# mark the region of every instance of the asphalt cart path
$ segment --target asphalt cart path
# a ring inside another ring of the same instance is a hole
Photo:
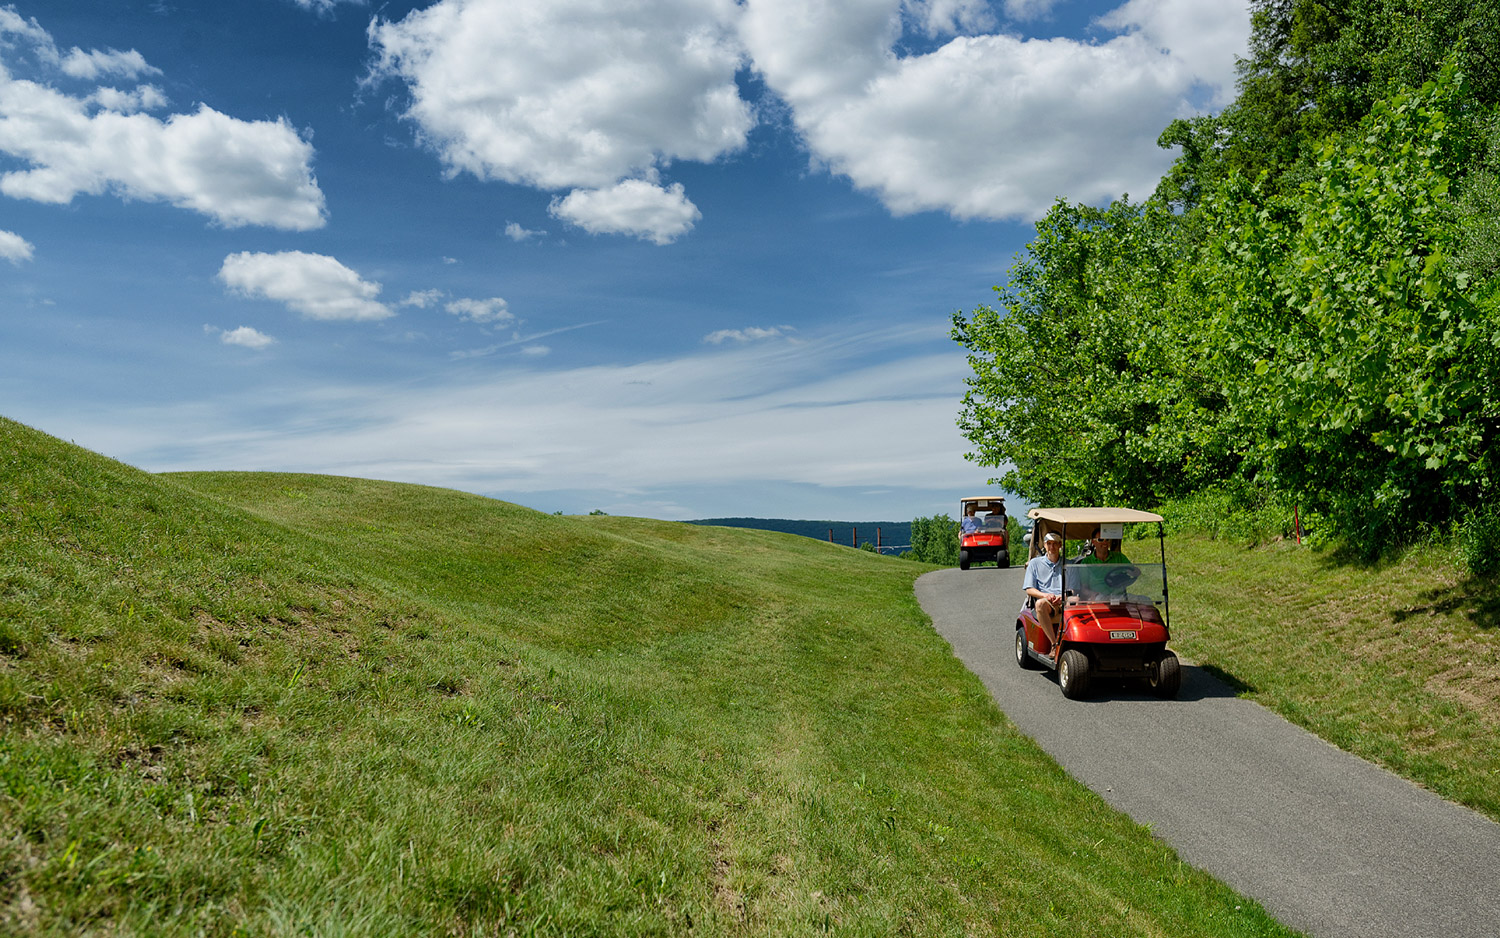
[[[1318,938],[1497,938],[1500,934],[1500,825],[1320,740],[1246,699],[1200,669],[1184,663],[1183,686],[1177,701],[1161,701],[1130,685],[1102,684],[1087,700],[1064,699],[1051,672],[1021,670],[1013,659],[1014,619],[1021,600],[1021,569],[938,570],[916,582],[916,597],[961,661],[982,680],[1004,712],[1075,777],[1174,847],[1182,858],[1259,901],[1281,921]]]

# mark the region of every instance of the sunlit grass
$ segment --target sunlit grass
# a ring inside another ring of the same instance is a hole
[[[561,518],[450,491],[322,477],[224,474],[153,478],[0,420],[0,933],[190,935],[673,934],[1286,935],[1254,904],[1179,862],[1170,850],[1074,782],[1010,725],[928,625],[911,592],[922,566],[787,535],[602,517]]]
[[[1187,536],[1172,543],[1174,645],[1191,658],[1222,673],[1244,693],[1344,749],[1391,768],[1448,798],[1500,818],[1500,649],[1500,595],[1493,584],[1466,578],[1451,552],[1441,543],[1425,545],[1377,566],[1343,561],[1333,551],[1305,549],[1284,541],[1253,549]]]

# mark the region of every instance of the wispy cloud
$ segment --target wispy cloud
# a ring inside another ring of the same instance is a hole
[[[59,69],[70,77],[91,81],[103,77],[116,77],[132,79],[145,75],[160,75],[162,70],[148,64],[142,55],[136,50],[121,51],[112,49],[106,51],[94,50],[85,51],[75,46],[59,63]]]
[[[789,333],[797,331],[792,327],[784,325],[767,328],[757,327],[749,327],[742,329],[724,329],[715,331],[704,336],[703,342],[710,344],[719,345],[726,342],[743,343],[782,337]]]
[[[450,357],[456,360],[479,358],[488,356],[507,348],[534,342],[539,339],[580,329],[588,328],[602,324],[603,320],[567,326],[528,335],[515,334],[510,340],[475,349],[461,350],[451,353]],[[546,348],[541,345],[536,348]]]
[[[304,9],[326,15],[332,12],[338,4],[345,3],[360,6],[367,5],[367,0],[291,0],[298,6]]]
[[[505,236],[518,243],[545,236],[548,233],[544,230],[535,230],[525,228],[518,223],[512,221],[507,223],[504,229]]]
[[[1059,0],[1004,0],[1003,6],[1006,14],[1010,19],[1020,22],[1032,21],[1048,16]]]
[[[110,429],[116,418],[83,429],[73,417],[66,430],[147,469],[261,467],[411,481],[523,497],[524,493],[576,489],[608,495],[746,485],[973,488],[976,472],[961,459],[966,446],[953,422],[955,402],[962,391],[966,362],[952,351],[908,355],[896,365],[864,361],[940,337],[931,330],[889,330],[808,341],[800,346],[755,344],[710,350],[677,359],[543,371],[520,368],[469,376],[460,383],[417,390],[370,384],[324,387],[309,395],[272,390],[267,404],[294,417],[263,426],[225,421],[216,404],[200,402],[134,416],[128,433]]]
[[[486,299],[459,298],[445,304],[445,310],[464,321],[482,324],[496,324],[510,321],[515,318],[508,308],[507,302],[498,296]]]
[[[425,309],[438,303],[447,295],[446,291],[434,288],[432,289],[410,292],[406,298],[401,301],[399,305],[415,307],[421,309]]]

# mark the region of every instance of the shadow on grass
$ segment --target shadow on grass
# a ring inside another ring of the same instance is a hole
[[[1399,624],[1417,616],[1443,615],[1461,613],[1476,627],[1486,629],[1500,628],[1500,582],[1470,576],[1452,588],[1425,590],[1415,594],[1416,605],[1407,608],[1394,610],[1391,617]]]
[[[1470,574],[1455,586],[1421,590],[1411,595],[1412,605],[1393,609],[1391,615],[1394,622],[1402,623],[1416,617],[1461,614],[1474,626],[1484,629],[1500,628],[1500,580]],[[1403,546],[1397,545],[1373,557],[1351,546],[1339,546],[1325,552],[1320,559],[1323,568],[1356,567],[1375,573],[1409,562],[1409,554],[1414,549],[1424,549],[1421,544]],[[1448,553],[1453,548],[1444,542],[1429,542],[1426,547]]]
[[[1192,683],[1203,686],[1207,690],[1193,699],[1202,699],[1212,697],[1238,697],[1252,694],[1259,690],[1256,686],[1240,679],[1233,674],[1215,665],[1188,666],[1187,670],[1200,672],[1199,679]],[[1218,688],[1212,688],[1216,683]]]
[[[1424,549],[1423,542],[1387,544],[1382,550],[1373,553],[1361,546],[1340,542],[1325,548],[1310,548],[1321,553],[1320,558],[1321,566],[1325,569],[1350,567],[1378,572],[1407,563],[1409,552]],[[1427,548],[1444,549],[1429,542],[1425,542]]]

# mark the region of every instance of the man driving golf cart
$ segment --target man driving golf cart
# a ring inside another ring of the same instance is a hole
[[[959,568],[967,571],[972,564],[993,561],[1000,567],[1009,567],[1008,523],[1003,497],[967,497],[961,499]]]
[[[1180,686],[1180,665],[1175,655],[1165,647],[1169,637],[1163,518],[1153,513],[1117,508],[1036,509],[1027,514],[1032,521],[1031,554],[1023,584],[1026,599],[1016,618],[1015,650],[1017,662],[1022,668],[1055,668],[1063,695],[1074,699],[1084,696],[1094,678],[1142,678],[1159,697],[1174,698]],[[1161,551],[1160,564],[1135,564],[1126,559],[1117,546],[1126,524],[1156,522]],[[1077,562],[1065,562],[1061,557],[1067,538],[1080,539],[1089,536],[1091,553]]]

